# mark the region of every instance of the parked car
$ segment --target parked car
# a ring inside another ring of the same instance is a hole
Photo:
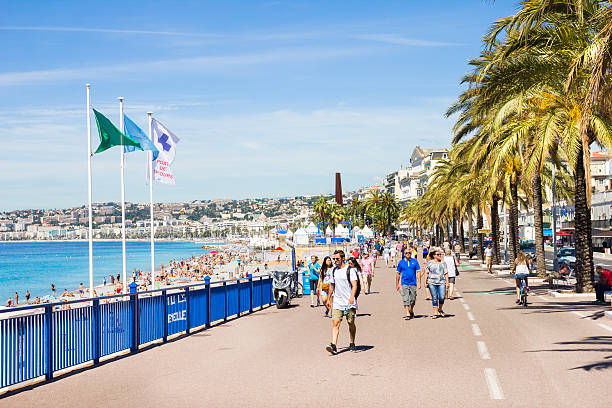
[[[576,253],[574,248],[562,248],[558,250],[557,255],[557,263],[560,264],[564,262],[568,263],[571,269],[575,269],[576,261]]]
[[[535,243],[529,242],[525,242],[520,244],[520,250],[524,252],[526,256],[530,259],[533,264],[534,269],[535,268],[536,260],[536,248]]]

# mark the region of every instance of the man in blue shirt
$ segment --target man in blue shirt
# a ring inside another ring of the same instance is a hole
[[[421,285],[421,276],[420,267],[418,261],[412,258],[412,251],[409,247],[403,250],[403,258],[398,264],[397,268],[396,283],[396,288],[401,294],[406,313],[405,319],[409,320],[414,318],[414,306],[416,302],[417,288],[420,289]]]

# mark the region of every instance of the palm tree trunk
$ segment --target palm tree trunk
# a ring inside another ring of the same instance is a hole
[[[510,184],[511,201],[510,206],[510,230],[509,237],[511,256],[511,263],[517,258],[519,245],[518,242],[518,187],[516,181],[511,181]]]
[[[465,235],[464,237],[463,219],[461,215],[459,215],[458,223],[459,227],[459,243],[461,248],[461,252],[464,253],[465,251],[464,241]]]
[[[575,184],[575,222],[574,220],[575,234],[576,266],[576,292],[589,292],[593,290],[593,281],[594,277],[593,268],[592,237],[591,212],[588,203],[586,178],[583,157],[583,150],[582,145],[577,154],[576,166],[574,170]]]
[[[544,246],[543,225],[542,194],[541,175],[539,171],[536,171],[533,178],[533,187],[532,185],[533,195],[534,221],[536,252],[537,272],[539,277],[546,277],[546,272],[545,253]]]
[[[453,210],[452,225],[452,240],[448,242],[451,242],[457,238],[457,215],[456,217],[457,211],[455,210]]]
[[[484,238],[482,233],[478,232],[478,255],[484,262]],[[477,228],[478,230],[482,229],[484,225],[483,220],[480,204],[477,208]]]
[[[492,238],[493,260],[493,264],[500,264],[501,262],[500,258],[499,235],[499,227],[498,204],[499,199],[495,193],[492,198],[491,213],[491,230]]]
[[[447,220],[445,224],[446,224],[447,238],[447,242],[451,243],[452,242],[451,229],[451,222],[450,224]]]
[[[473,251],[473,220],[472,209],[470,208],[468,212],[468,217],[467,215],[468,221],[468,249],[470,253]]]

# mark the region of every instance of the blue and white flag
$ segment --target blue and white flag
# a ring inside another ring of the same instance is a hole
[[[153,141],[156,147],[159,151],[159,155],[153,164],[153,180],[156,180],[166,184],[175,184],[174,177],[171,168],[175,158],[176,152],[175,147],[180,139],[166,128],[163,124],[154,119],[152,121],[152,127]]]
[[[141,146],[143,150],[148,150],[152,151],[152,160],[155,161],[159,155],[159,151],[149,138],[140,127],[133,122],[128,116],[124,114],[124,119],[125,135],[138,142]],[[137,149],[133,146],[124,146],[124,152],[132,152]]]

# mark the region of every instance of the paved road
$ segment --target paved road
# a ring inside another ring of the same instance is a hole
[[[444,307],[450,317],[434,320],[430,319],[431,307],[420,290],[417,302],[417,319],[404,321],[400,298],[394,287],[394,270],[377,267],[373,294],[359,297],[360,315],[358,319],[358,352],[343,351],[348,345],[347,327],[343,322],[339,343],[342,352],[336,356],[329,356],[323,347],[329,342],[331,321],[322,317],[322,308],[310,308],[305,297],[289,310],[267,309],[176,341],[14,394],[0,400],[1,407],[39,407],[106,406],[121,407],[135,404],[154,407],[187,406],[319,407],[324,405],[360,407],[371,406],[471,407],[476,406],[553,406],[557,407],[602,406],[612,398],[612,322],[602,317],[604,308],[582,301],[561,301],[541,295],[546,292],[533,285],[532,304],[526,309],[513,306],[512,280],[491,276],[470,265],[462,271],[457,283],[461,296]]]

